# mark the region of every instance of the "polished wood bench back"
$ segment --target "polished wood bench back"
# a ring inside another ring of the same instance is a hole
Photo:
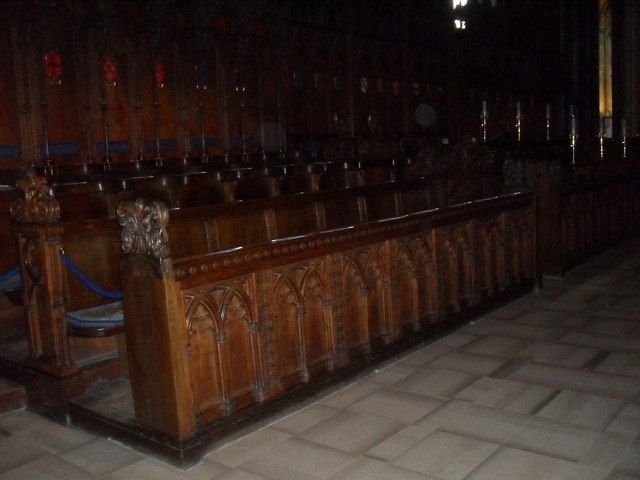
[[[220,220],[215,207],[169,212],[158,202],[143,199],[119,205],[118,214],[123,230],[122,276],[128,348],[132,361],[131,379],[137,420],[143,425],[182,440],[190,438],[199,428],[267,401],[285,397],[288,390],[337,376],[365,359],[418,339],[441,322],[453,324],[531,288],[535,277],[535,204],[533,194],[516,194],[444,208],[369,220],[359,211],[359,220],[339,228],[327,228],[316,213],[322,211],[327,220],[337,213],[327,207],[333,199],[343,204],[346,198],[318,192],[289,202],[240,203],[227,213],[229,219],[245,219],[254,214],[265,222],[243,225],[260,231],[253,242],[227,242],[227,250],[197,254],[185,251],[182,232],[186,225]],[[397,190],[370,187],[349,190],[361,207],[373,206],[373,198],[383,198],[378,212],[391,211],[392,200],[402,196]],[[285,220],[295,214],[301,216],[298,223]],[[197,236],[213,235],[200,227]],[[152,225],[149,232],[142,232],[139,225]]]
[[[64,250],[82,272],[104,290],[123,291],[119,260],[121,249],[119,228],[112,213],[116,206],[126,200],[132,201],[145,191],[159,199],[169,194],[168,207],[173,200],[180,206],[182,192],[201,187],[213,189],[214,196],[200,205],[171,209],[172,221],[166,230],[172,239],[171,250],[175,258],[197,258],[234,251],[253,256],[265,246],[289,250],[288,242],[311,235],[321,235],[327,252],[334,248],[336,240],[325,236],[332,230],[343,229],[348,232],[368,223],[376,224],[378,241],[386,241],[386,221],[410,213],[403,204],[404,189],[413,189],[415,198],[420,196],[420,188],[429,206],[434,182],[430,179],[362,185],[356,184],[345,188],[329,190],[319,189],[319,181],[329,167],[323,163],[304,167],[280,168],[253,172],[243,169],[199,173],[195,172],[148,177],[138,174],[96,183],[96,189],[83,194],[64,192],[57,198],[50,195],[51,188],[43,184],[37,195],[36,216],[26,221],[14,217],[14,230],[19,241],[23,270],[29,276],[25,300],[31,344],[31,363],[41,370],[64,378],[78,373],[78,365],[87,365],[115,350],[114,338],[89,339],[70,337],[65,320],[66,312],[95,306],[108,300],[93,292],[68,271],[61,261],[60,248]],[[242,181],[273,182],[281,186],[286,178],[302,171],[311,177],[312,191],[287,196],[281,195],[233,200],[232,195]],[[310,375],[328,361],[324,353],[329,343],[310,345]],[[282,385],[293,385],[298,382],[297,367],[290,356],[284,356]],[[377,289],[368,304],[355,307],[350,303],[353,316],[362,308],[373,311],[388,303]],[[383,264],[359,265],[352,263],[352,272],[377,272]],[[367,327],[377,339],[385,331],[380,317]],[[382,258],[386,246],[374,246],[373,258]],[[304,307],[316,311],[325,311],[321,301]],[[347,334],[353,339],[364,334],[361,326]],[[360,340],[349,340],[350,349],[358,349]],[[277,296],[285,295],[286,282],[280,285]],[[370,287],[357,288],[353,283],[353,295]],[[314,326],[316,334],[321,335],[322,323]],[[379,287],[385,281],[376,276]],[[247,401],[255,397],[244,392]],[[359,171],[352,164],[347,170]],[[322,269],[329,268],[325,258]],[[31,272],[33,265],[43,266]],[[292,328],[290,323],[281,328]]]

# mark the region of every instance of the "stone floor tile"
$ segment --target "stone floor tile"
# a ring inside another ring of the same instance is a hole
[[[360,457],[344,469],[332,476],[329,480],[440,480],[432,477],[399,467],[374,459],[366,457]]]
[[[492,333],[495,329],[509,322],[503,318],[495,317],[496,312],[493,312],[488,315],[475,321],[472,321],[460,328],[459,332],[476,335],[478,336]],[[521,313],[518,310],[516,314]]]
[[[591,316],[588,320],[581,328],[580,330],[593,333],[599,333],[607,335],[619,335],[624,336],[629,335],[633,335],[639,324],[637,321],[629,319],[605,317],[606,316]]]
[[[297,437],[356,455],[363,454],[403,428],[403,425],[391,419],[365,413],[357,413],[349,411],[343,411],[325,420],[306,430]]]
[[[299,438],[294,437],[280,444],[274,449],[253,457],[239,466],[239,469],[248,472],[273,480],[325,480],[338,472],[354,461],[357,457],[346,452]]]
[[[435,431],[393,461],[391,464],[421,473],[449,480],[462,480],[497,450],[500,445],[442,431]]]
[[[477,339],[477,335],[459,330],[445,337],[439,341],[440,344],[454,349],[459,348]]]
[[[556,396],[541,410],[537,414],[537,416],[550,419],[593,428],[602,430],[607,427],[623,408],[626,403],[622,400],[616,399],[578,392],[562,391]]]
[[[471,404],[464,408],[459,408],[457,414],[447,416],[439,421],[439,428],[444,431],[497,444],[507,444],[514,438],[526,430],[533,417],[529,415],[481,406]],[[423,427],[427,425],[429,416],[415,424]]]
[[[539,409],[554,397],[559,391],[553,388],[502,379],[484,377],[457,394],[455,398],[473,403],[477,405],[519,413],[530,414],[536,413]]]
[[[41,446],[23,438],[15,438],[14,435],[0,441],[0,474],[16,468],[20,466],[46,456],[49,452]]]
[[[422,440],[434,431],[437,427],[430,424],[425,426],[409,425],[404,428],[377,445],[365,454],[369,457],[388,462],[394,459]]]
[[[418,367],[399,362],[379,370],[377,370],[367,378],[368,381],[390,385],[414,373]]]
[[[266,477],[259,476],[252,473],[247,472],[237,469],[231,469],[217,476],[211,478],[211,480],[267,480]]]
[[[636,476],[640,476],[640,455],[637,453],[640,452],[640,438],[636,438],[636,440],[631,444],[630,448],[625,451],[621,456],[622,457],[617,467],[619,471],[622,471]]]
[[[78,446],[73,447],[58,454],[58,456],[70,463],[77,466],[88,472],[100,477],[131,464],[135,463],[143,458],[141,454],[101,438],[96,438]]]
[[[88,472],[54,455],[46,455],[0,475],[1,480],[97,480],[99,477]]]
[[[194,480],[210,480],[219,478],[222,475],[232,470],[220,463],[205,459],[197,465],[185,471],[186,475]]]
[[[331,407],[342,409],[384,387],[384,385],[382,384],[366,380],[362,380],[343,389],[321,400],[320,404]]]
[[[589,451],[587,451],[579,463],[589,466],[610,471],[620,467],[627,457],[639,457],[637,445],[634,445],[634,438],[629,436],[613,432],[604,432],[594,443]]]
[[[453,350],[452,348],[443,344],[438,342],[408,356],[401,360],[401,363],[413,366],[422,366]]]
[[[188,473],[149,458],[145,458],[137,462],[114,471],[109,474],[102,477],[105,480],[160,480],[192,480]]]
[[[512,304],[508,304],[497,309],[491,312],[487,316],[488,318],[502,320],[508,320],[513,318],[522,312],[522,309],[517,307]]]
[[[635,378],[564,367],[552,365],[528,362],[509,376],[509,379],[567,390],[571,390],[627,400],[633,399],[640,391],[640,382]]]
[[[206,456],[205,458],[219,463],[229,467],[234,468],[255,456],[261,455],[265,451],[269,451],[288,439],[291,438],[291,434],[270,428],[266,428],[245,437]]]
[[[57,453],[85,443],[96,438],[96,436],[78,428],[68,427],[42,418],[33,422],[27,427],[12,435],[12,441],[22,440],[33,445],[37,445],[51,453]]]
[[[403,424],[409,424],[415,422],[436,409],[445,402],[444,400],[437,398],[393,388],[384,388],[362,399],[348,407],[348,410],[355,412],[372,414],[392,419]]]
[[[604,480],[608,472],[577,464],[560,459],[514,448],[503,447],[465,478],[465,480],[598,480]]]
[[[594,429],[565,423],[538,417],[531,420],[524,428],[519,429],[505,444],[513,447],[567,460],[573,462],[579,462],[593,447],[604,434]]]
[[[517,338],[527,340],[539,341],[544,340],[551,341],[562,336],[567,333],[566,329],[560,327],[548,326],[531,325],[515,323],[500,325],[493,329],[492,334],[500,336]]]
[[[448,370],[479,375],[485,375],[489,374],[509,361],[507,358],[490,355],[461,351],[453,351],[443,355],[429,364],[429,366]]]
[[[595,358],[603,352],[598,349],[544,342],[534,342],[517,353],[517,357],[540,363],[553,364],[551,365],[579,368],[584,367]]]
[[[640,480],[640,477],[623,472],[618,471],[614,471],[605,479],[608,480]]]
[[[482,336],[475,340],[463,346],[460,350],[467,352],[506,357],[512,357],[532,342],[517,338],[490,334]]]
[[[615,432],[634,437],[640,437],[640,404],[627,404],[618,414],[614,420],[606,427],[607,431]]]
[[[599,372],[636,377],[640,377],[640,353],[608,352],[605,358],[595,366],[594,370]]]
[[[477,375],[430,367],[426,366],[415,373],[392,385],[392,387],[432,397],[450,398],[463,389],[478,379]]]
[[[342,411],[342,410],[332,407],[320,404],[314,404],[283,419],[271,425],[270,428],[286,432],[295,435],[302,432],[328,418]]]
[[[536,325],[542,327],[554,327],[559,325],[561,320],[563,320],[567,317],[567,313],[540,309],[537,308],[532,310],[526,310],[515,316],[512,320],[512,322],[525,325]]]
[[[587,304],[593,302],[601,295],[606,293],[606,289],[599,288],[598,286],[591,286],[583,284],[581,286],[562,293],[553,299],[558,302],[577,303],[583,303]]]

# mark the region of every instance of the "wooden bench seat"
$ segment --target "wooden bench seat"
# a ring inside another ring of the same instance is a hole
[[[66,311],[66,317],[70,334],[77,337],[88,338],[96,338],[116,335],[124,333],[124,314],[121,300],[97,305],[77,310]]]
[[[8,272],[4,274],[0,277],[0,294],[6,294],[21,289],[22,285],[19,268],[15,266],[15,268]]]

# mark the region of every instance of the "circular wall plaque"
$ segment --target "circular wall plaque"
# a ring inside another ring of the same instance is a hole
[[[425,127],[433,124],[436,120],[437,115],[435,110],[432,106],[423,103],[418,105],[415,109],[414,114],[415,119],[418,124]]]

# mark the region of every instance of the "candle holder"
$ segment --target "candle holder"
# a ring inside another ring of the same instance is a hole
[[[481,118],[481,131],[482,139],[483,143],[486,143],[487,139],[487,124],[488,116],[487,107],[487,103],[484,99],[482,102],[482,110],[480,120]]]
[[[520,102],[517,102],[516,106],[516,110],[515,125],[517,136],[517,141],[520,142],[521,140],[521,131],[522,123],[521,106]]]
[[[599,123],[599,132],[598,134],[599,140],[600,156],[601,160],[604,159],[604,150],[605,128],[605,118],[602,116],[600,116]]]
[[[578,135],[577,133],[575,108],[572,104],[570,107],[570,145],[572,152],[572,166],[575,166],[576,158],[576,151]]]
[[[547,104],[546,107],[545,117],[546,121],[545,123],[546,131],[546,140],[550,142],[551,136],[551,108],[550,104]]]
[[[626,119],[622,117],[621,122],[621,134],[622,152],[623,158],[627,158],[627,152],[626,131]]]

